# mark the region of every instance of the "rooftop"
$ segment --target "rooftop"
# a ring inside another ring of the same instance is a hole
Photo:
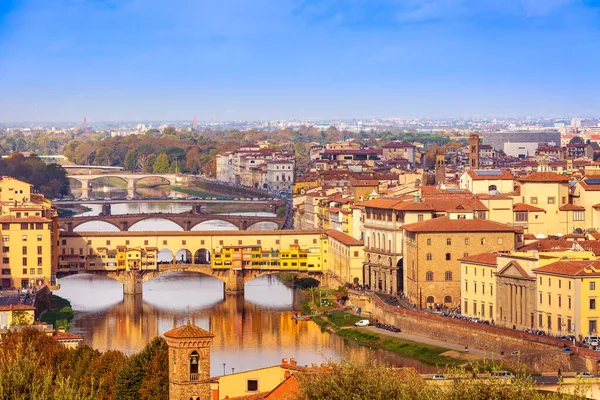
[[[464,257],[459,259],[459,261],[473,263],[489,265],[495,266],[497,264],[497,260],[498,254],[496,253],[489,252],[487,253],[483,253],[475,255]]]
[[[163,334],[165,337],[178,339],[191,338],[213,338],[214,334],[205,330],[194,325],[191,324],[189,320],[188,323],[180,327],[175,328]]]
[[[551,172],[536,172],[517,179],[520,182],[551,182],[566,183],[571,179],[567,176]]]
[[[361,246],[364,244],[362,240],[358,240],[342,232],[335,230],[328,230],[327,233],[328,235],[339,242],[349,246]]]

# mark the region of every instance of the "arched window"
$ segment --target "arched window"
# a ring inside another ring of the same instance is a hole
[[[195,351],[193,351],[190,355],[190,359],[189,363],[190,369],[190,381],[197,381],[198,379],[199,356],[199,354]]]
[[[427,253],[426,258],[428,261],[432,260],[432,255],[431,253]]]
[[[444,299],[444,303],[447,305],[452,303],[452,299],[451,296],[445,296]]]
[[[446,253],[445,258],[446,256],[446,260],[451,260],[451,255],[450,253]]]
[[[426,301],[428,305],[432,305],[434,302],[435,301],[433,296],[427,296]]]
[[[488,188],[489,191],[493,191],[497,190],[497,186],[495,185],[490,185]]]
[[[450,271],[446,271],[445,274],[445,280],[448,281],[452,281],[452,272]]]
[[[426,274],[426,280],[429,281],[433,281],[433,272],[431,271],[427,271]]]

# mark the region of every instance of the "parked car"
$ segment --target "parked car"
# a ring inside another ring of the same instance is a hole
[[[511,380],[515,378],[513,374],[511,372],[507,371],[494,371],[493,373],[492,371],[492,376],[498,379],[509,379]]]
[[[566,347],[562,349],[562,352],[566,353],[570,355],[574,354],[573,353],[573,350],[571,348],[567,347]]]
[[[584,372],[576,375],[577,377],[582,378],[594,378],[594,375],[588,372]]]
[[[432,380],[446,380],[446,377],[442,376],[444,375],[439,374],[435,374],[432,376]]]
[[[368,326],[370,325],[370,321],[367,319],[363,319],[365,320],[360,320],[355,323],[355,326],[359,327],[363,327]]]

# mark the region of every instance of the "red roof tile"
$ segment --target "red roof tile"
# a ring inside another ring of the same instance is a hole
[[[440,217],[429,220],[406,225],[401,228],[410,232],[495,232],[515,232],[516,228],[503,224],[483,219],[476,218],[474,219],[451,219],[448,217]]]
[[[558,261],[536,269],[531,272],[538,273],[548,273],[561,275],[582,277],[586,276],[595,277],[600,276],[600,261],[580,260],[575,261]]]
[[[13,304],[15,305],[10,304],[12,305],[1,305],[0,307],[0,311],[8,311],[12,310],[17,311],[36,310],[34,306],[18,304]]]
[[[329,236],[339,242],[349,246],[363,246],[364,242],[356,239],[342,232],[340,232],[336,230],[328,230],[327,232],[328,236]]]
[[[567,183],[571,179],[567,176],[551,172],[536,172],[526,176],[516,179],[521,182],[562,182]]]
[[[518,211],[516,212],[525,211],[540,212],[544,212],[546,211],[542,208],[537,207],[529,204],[522,203],[518,203],[513,205],[513,211]]]
[[[187,324],[180,327],[175,328],[163,334],[167,337],[179,339],[186,338],[211,338],[215,335],[203,329],[193,325],[192,326],[189,320]]]
[[[495,253],[487,252],[489,253],[483,253],[471,256],[464,257],[459,259],[459,261],[464,262],[475,263],[479,264],[494,265],[494,267],[497,263],[497,259],[498,255]]]
[[[286,400],[296,398],[300,390],[300,383],[297,377],[293,374],[277,386],[269,393],[263,398],[266,400]]]
[[[565,204],[560,207],[559,208],[560,211],[585,211],[585,207],[569,203],[567,204]]]

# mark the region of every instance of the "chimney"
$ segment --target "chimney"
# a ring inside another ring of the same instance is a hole
[[[284,375],[284,379],[288,379],[291,375],[290,371],[285,371]]]
[[[419,203],[420,199],[420,196],[418,192],[417,192],[413,194],[413,203]]]
[[[327,369],[327,364],[325,363],[321,363],[321,369],[322,371],[326,371],[328,368]]]
[[[312,369],[316,370],[317,368],[317,364],[313,363],[312,362],[311,367]]]
[[[290,366],[296,366],[297,363],[296,362],[294,358],[291,358],[290,361]]]
[[[281,364],[282,366],[286,366],[288,365],[288,361],[287,358],[283,358]]]

